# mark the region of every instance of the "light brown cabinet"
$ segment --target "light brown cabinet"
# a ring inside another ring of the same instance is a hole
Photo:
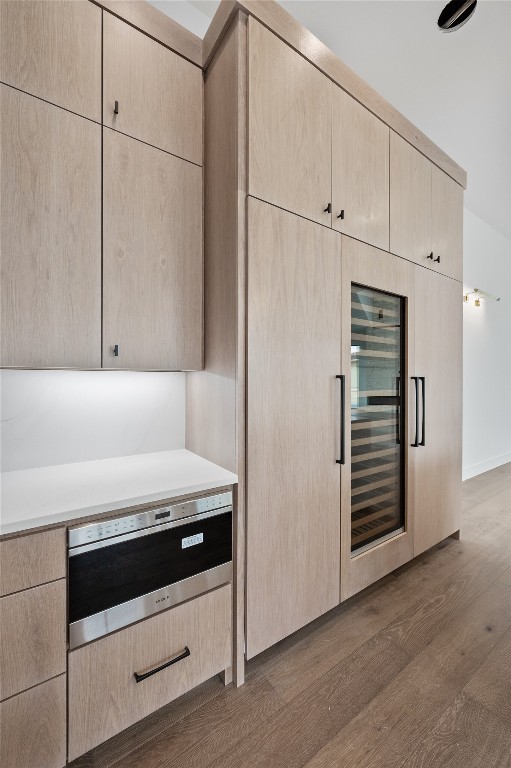
[[[385,250],[389,249],[389,128],[347,93],[336,86],[332,86],[332,226],[340,232]]]
[[[248,198],[248,321],[247,480],[247,524],[249,535],[247,546],[247,658],[254,656],[336,605],[339,600],[339,515],[340,473],[336,461],[339,450],[339,393],[336,378],[340,371],[340,300],[341,272],[340,235],[262,202]]]
[[[391,131],[390,142],[390,252],[458,280],[462,281],[463,211],[463,188],[398,135]]]
[[[202,70],[109,13],[105,13],[103,19],[104,50],[103,55],[103,119],[105,125],[126,134],[199,165],[202,165]]]
[[[248,113],[249,117],[248,164],[248,194],[291,211],[314,221],[331,226],[331,213],[325,210],[331,201],[331,82],[302,57],[251,17],[248,21]]]
[[[65,580],[61,580],[0,598],[0,625],[2,629],[0,640],[0,696],[2,700],[50,678],[65,672],[66,668],[66,589]]]
[[[0,703],[0,764],[5,768],[62,768],[66,763],[66,675],[61,675]]]
[[[57,2],[47,2],[40,0],[10,0],[0,3],[0,81],[90,119],[101,122],[101,9],[87,0],[61,0]]]
[[[43,532],[16,537],[0,541],[0,596],[23,590],[65,577],[66,573],[66,561],[65,528],[59,528]]]
[[[69,738],[68,757],[70,761],[199,684],[230,666],[232,657],[231,634],[231,587],[228,585],[71,652],[69,656]],[[137,682],[135,673],[142,675],[181,655],[176,662]]]
[[[101,363],[101,127],[96,124],[5,85],[0,85],[2,121],[0,142],[1,162],[1,202],[0,223],[2,235],[1,272],[1,366],[98,368]]]
[[[424,379],[419,379],[419,447],[413,449],[415,484],[414,503],[414,554],[417,555],[459,530],[461,521],[462,395],[462,286],[455,280],[422,268],[415,268],[415,375]]]
[[[103,313],[103,368],[120,368],[176,370],[197,369],[202,368],[202,168],[109,129],[105,127],[103,143],[104,160]],[[116,344],[118,355],[114,354]]]

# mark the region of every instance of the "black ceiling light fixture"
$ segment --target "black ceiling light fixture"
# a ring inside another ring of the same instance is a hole
[[[458,29],[470,19],[474,12],[477,5],[477,0],[451,0],[442,11],[438,19],[438,26],[442,32],[450,32]]]

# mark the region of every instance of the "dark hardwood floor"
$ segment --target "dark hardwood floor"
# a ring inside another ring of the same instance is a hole
[[[249,663],[246,684],[238,689],[224,686],[217,677],[71,764],[75,768],[301,768],[511,768],[511,463],[466,482],[463,489],[464,516],[461,541],[450,538]]]

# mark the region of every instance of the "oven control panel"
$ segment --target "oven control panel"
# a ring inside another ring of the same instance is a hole
[[[147,528],[223,508],[232,506],[232,492],[227,492],[180,503],[163,506],[135,513],[128,516],[120,516],[72,528],[68,532],[70,549],[87,544],[127,534]]]

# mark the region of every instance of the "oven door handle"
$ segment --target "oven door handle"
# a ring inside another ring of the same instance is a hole
[[[191,654],[190,649],[185,645],[185,649],[174,656],[163,664],[148,671],[143,673],[139,673],[135,672],[134,675],[137,684],[138,683],[163,670],[176,663],[190,656]]]

